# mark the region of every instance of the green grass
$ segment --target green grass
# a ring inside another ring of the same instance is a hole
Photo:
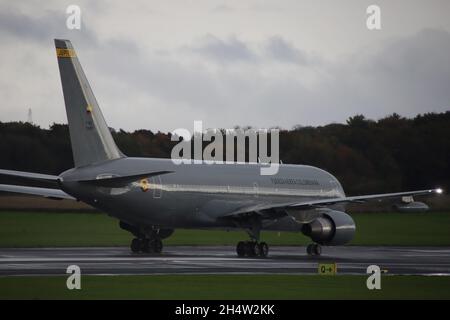
[[[81,283],[81,290],[67,290],[66,285],[66,277],[59,276],[49,277],[0,277],[0,299],[450,299],[450,277],[402,276],[381,276],[381,290],[368,290],[366,286],[366,276],[272,275],[154,275],[152,276],[82,276]]]
[[[49,213],[27,212],[0,212],[0,247],[90,246],[114,246],[129,245],[132,236],[127,232],[120,229],[117,220],[102,214],[78,213]],[[357,225],[357,233],[351,244],[356,245],[422,245],[439,246],[450,245],[450,213],[417,213],[411,214],[389,213],[374,213],[370,214],[354,214],[353,217]],[[237,241],[246,239],[247,235],[243,232],[176,230],[173,236],[164,241],[165,245],[235,245]],[[300,234],[283,232],[262,232],[262,239],[273,245],[300,245],[310,243],[309,239]]]

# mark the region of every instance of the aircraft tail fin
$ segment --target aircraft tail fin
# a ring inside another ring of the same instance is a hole
[[[69,40],[55,39],[55,44],[65,104],[69,127],[70,136],[75,167],[85,166],[98,162],[124,157],[116,145],[99,107],[73,47]]]

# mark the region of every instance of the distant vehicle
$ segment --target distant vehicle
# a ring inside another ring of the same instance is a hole
[[[425,212],[429,210],[429,206],[426,204],[422,202],[414,201],[413,197],[402,197],[401,201],[398,202],[393,205],[393,207],[396,211],[406,213],[412,213]]]
[[[69,127],[75,167],[56,176],[43,174],[5,170],[0,170],[0,175],[24,180],[35,185],[0,185],[0,191],[21,193],[41,196],[54,199],[70,199],[82,201],[118,219],[121,227],[135,235],[130,245],[133,253],[162,252],[162,239],[169,237],[176,228],[209,229],[245,229],[251,240],[238,242],[236,249],[238,256],[268,256],[269,247],[265,242],[260,242],[260,230],[300,232],[311,238],[312,242],[307,248],[308,255],[321,255],[321,245],[343,245],[352,240],[356,229],[353,219],[344,211],[346,203],[417,196],[442,193],[442,189],[437,189],[347,197],[340,183],[333,175],[316,167],[300,165],[280,165],[278,172],[275,176],[260,175],[261,164],[256,163],[240,164],[175,164],[169,159],[139,158],[126,157],[117,147],[102,114],[70,41],[56,39],[55,43]],[[44,187],[35,187],[36,182]]]

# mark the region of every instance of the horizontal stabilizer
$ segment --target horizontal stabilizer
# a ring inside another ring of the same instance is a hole
[[[57,181],[59,177],[58,176],[43,174],[26,172],[20,171],[6,170],[0,169],[0,176],[5,176],[19,178],[23,178],[33,180],[40,180],[53,181],[57,182]]]
[[[73,197],[58,189],[46,188],[30,187],[24,186],[8,185],[0,184],[0,191],[15,193],[28,194],[30,195],[41,196],[52,199],[65,199],[76,200]]]
[[[58,176],[36,173],[8,170],[4,170],[0,169],[0,184],[6,184],[23,185],[36,187],[49,188],[59,188],[58,182],[59,178]]]
[[[172,173],[174,171],[158,171],[154,172],[146,173],[124,176],[114,176],[97,179],[85,180],[81,180],[77,182],[79,182],[97,186],[106,187],[121,187],[125,186],[130,183],[140,180],[164,174]]]

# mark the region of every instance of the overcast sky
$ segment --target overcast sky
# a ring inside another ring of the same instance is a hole
[[[154,130],[169,131],[182,127],[192,130],[194,120],[202,120],[207,128],[230,128],[236,125],[291,128],[295,125],[317,125],[345,121],[350,115],[361,114],[376,119],[395,112],[405,116],[450,110],[450,1],[375,0],[325,1],[274,0],[270,1],[216,1],[212,0],[166,1],[0,1],[0,121],[26,121],[28,109],[32,109],[34,122],[44,127],[54,122],[65,123],[66,119],[62,92],[53,42],[54,37],[71,39],[109,126],[129,130],[142,128]],[[366,9],[371,3],[381,6],[381,31],[369,31],[366,27]],[[71,4],[79,5],[82,11],[81,30],[67,30],[65,9]]]

